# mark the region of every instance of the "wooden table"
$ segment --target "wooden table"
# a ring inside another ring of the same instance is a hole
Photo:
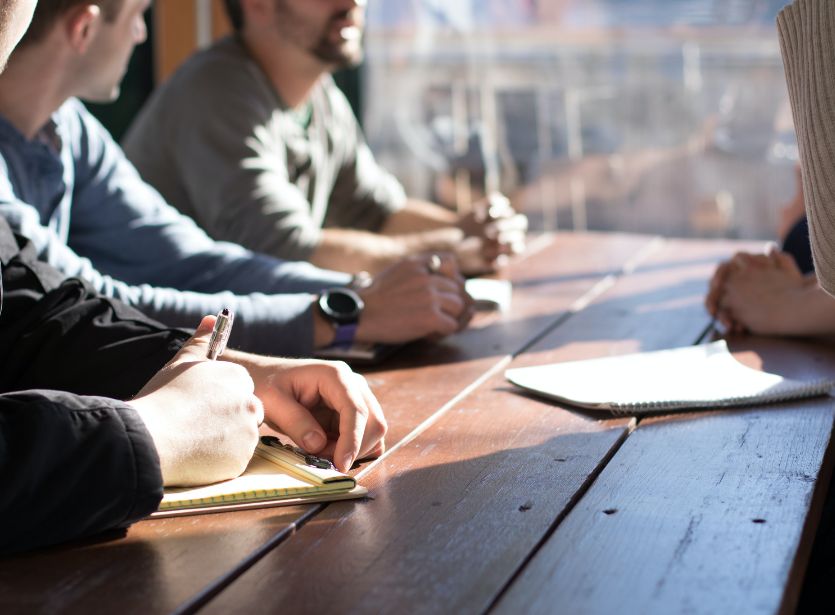
[[[568,613],[770,613],[793,610],[832,468],[833,400],[823,399],[730,411],[688,413],[642,420],[591,416],[517,393],[502,377],[507,367],[659,349],[702,342],[712,331],[701,301],[715,263],[747,244],[610,234],[563,234],[535,239],[528,254],[506,271],[515,288],[511,312],[480,315],[470,329],[439,344],[409,345],[383,367],[365,372],[390,419],[389,452],[355,472],[373,496],[369,500],[144,521],[123,534],[0,560],[0,613],[332,612],[469,613],[563,612]],[[731,341],[731,348],[742,361],[784,375],[808,378],[834,373],[835,355],[824,343],[745,338]]]

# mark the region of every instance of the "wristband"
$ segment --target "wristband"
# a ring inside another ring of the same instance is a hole
[[[353,343],[358,325],[355,321],[354,323],[338,324],[336,326],[334,339],[331,345],[334,346],[351,346]]]

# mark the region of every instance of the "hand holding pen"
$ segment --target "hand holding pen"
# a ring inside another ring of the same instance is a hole
[[[227,479],[239,475],[247,465],[258,439],[258,426],[264,418],[263,404],[254,394],[255,383],[245,368],[232,362],[208,360],[212,355],[219,356],[228,337],[228,323],[218,322],[228,318],[227,314],[213,322],[212,316],[204,317],[194,334],[165,366],[157,372],[130,403],[144,422],[157,450],[163,481],[166,486],[198,485]]]

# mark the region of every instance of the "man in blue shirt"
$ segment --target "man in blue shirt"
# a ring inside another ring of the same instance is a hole
[[[206,358],[213,317],[204,318],[191,340],[185,331],[165,327],[115,300],[99,295],[84,281],[68,278],[37,258],[33,244],[13,234],[0,216],[0,510],[0,553],[27,549],[125,526],[157,509],[164,485],[187,485],[218,481],[239,474],[250,458],[257,439],[259,421],[265,420],[311,452],[333,456],[336,467],[346,470],[358,457],[382,453],[386,425],[380,408],[365,382],[342,364],[269,358],[229,350],[218,362]],[[31,16],[36,0],[5,0],[0,7],[0,71]],[[42,5],[53,11],[58,3],[48,0]]]
[[[317,307],[316,292],[350,283],[350,276],[299,263],[290,263],[251,252],[237,245],[213,241],[189,219],[180,215],[144,182],[103,128],[73,96],[102,101],[114,99],[133,46],[145,38],[143,15],[148,0],[74,2],[66,11],[37,11],[30,29],[0,80],[0,173],[0,212],[13,228],[33,241],[40,257],[67,275],[85,278],[98,291],[121,300],[172,326],[192,326],[202,315],[229,306],[238,313],[232,344],[254,352],[306,355],[334,341],[403,342],[431,335],[445,335],[457,331],[467,322],[471,303],[450,260],[437,276],[427,270],[428,257],[414,257],[380,273],[371,285],[337,301],[353,302],[342,316]]]

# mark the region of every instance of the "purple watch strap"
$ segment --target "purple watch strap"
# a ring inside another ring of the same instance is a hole
[[[331,346],[349,346],[353,344],[354,339],[358,325],[358,323],[351,323],[347,324],[338,324],[336,328],[334,340]]]

